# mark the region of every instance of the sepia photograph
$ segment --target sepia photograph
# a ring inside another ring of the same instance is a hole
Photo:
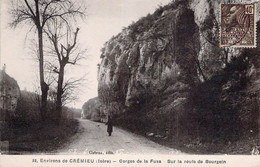
[[[229,166],[247,164],[249,160],[254,166],[260,166],[260,0],[0,0],[0,163],[0,167],[25,166],[41,167],[58,166],[138,166]],[[247,158],[239,164],[238,157]]]

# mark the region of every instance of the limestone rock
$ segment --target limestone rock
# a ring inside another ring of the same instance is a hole
[[[104,117],[104,114],[100,112],[100,109],[101,105],[98,98],[96,97],[97,98],[93,98],[87,101],[82,107],[81,119],[82,118],[87,119],[95,121],[101,121],[101,118]]]
[[[165,90],[170,91],[174,91],[171,86],[177,83],[184,89],[178,90],[186,94],[190,86],[209,79],[224,68],[226,64],[223,60],[224,49],[218,47],[219,29],[219,9],[220,1],[206,0],[177,0],[164,7],[159,8],[154,14],[150,14],[128,27],[107,42],[102,50],[102,60],[100,64],[98,75],[98,89],[100,101],[103,105],[114,103],[115,105],[129,107],[140,105],[149,96],[154,96],[164,92]],[[239,57],[244,49],[232,48],[229,53],[227,62],[230,62],[233,57]],[[185,94],[174,97],[173,101],[179,98],[185,98]],[[233,3],[240,3],[244,0],[234,0]]]
[[[9,119],[7,118],[11,117],[15,116],[15,112],[17,107],[17,105],[20,95],[20,90],[16,80],[12,78],[4,71],[0,70],[0,95],[1,99],[0,100],[0,104],[1,114],[4,114],[6,118],[4,119]],[[5,112],[7,113],[4,113]]]
[[[252,134],[259,134],[260,129],[259,108],[260,67],[259,50],[259,45],[255,49],[233,48],[219,48],[219,36],[220,14],[219,7],[220,3],[243,3],[247,0],[225,0],[221,1],[205,0],[176,0],[168,5],[158,8],[153,14],[149,14],[126,28],[120,33],[106,42],[102,50],[101,61],[98,73],[98,97],[100,101],[102,110],[107,115],[112,114],[119,115],[120,119],[127,114],[131,115],[129,120],[139,121],[147,127],[140,127],[143,131],[152,132],[156,134],[162,134],[166,128],[172,136],[183,132],[200,136],[204,135],[211,138],[225,134],[227,138],[237,138],[240,132],[246,133],[250,129],[254,129]],[[258,30],[257,35],[258,45],[260,41]],[[211,122],[219,122],[217,126]],[[260,27],[259,20],[256,27]],[[256,4],[259,9],[260,3]]]

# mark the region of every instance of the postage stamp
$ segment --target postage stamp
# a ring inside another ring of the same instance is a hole
[[[256,47],[256,8],[255,4],[221,4],[220,9],[220,47]]]

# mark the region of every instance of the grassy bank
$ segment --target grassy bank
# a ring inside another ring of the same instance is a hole
[[[63,120],[61,124],[59,125],[53,122],[34,123],[30,125],[14,125],[10,128],[9,139],[9,153],[12,154],[21,154],[44,153],[48,153],[57,149],[61,147],[65,143],[77,132],[78,128],[78,121],[73,119],[68,119],[70,120]]]
[[[125,113],[122,115],[115,118],[115,125],[126,130],[143,136],[155,142],[165,146],[180,150],[186,153],[195,154],[232,154],[230,155],[240,154],[249,155],[252,151],[255,146],[259,145],[260,141],[260,136],[249,132],[245,134],[235,141],[223,141],[219,140],[213,141],[207,141],[200,138],[194,138],[188,135],[183,135],[183,133],[178,134],[173,132],[167,135],[165,132],[161,133],[156,133],[161,131],[162,127],[157,126],[155,122],[147,119],[144,114],[140,113]]]

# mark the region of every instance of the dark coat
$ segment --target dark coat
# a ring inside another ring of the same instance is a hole
[[[107,132],[113,132],[113,123],[111,119],[110,118],[106,124],[107,126]]]

